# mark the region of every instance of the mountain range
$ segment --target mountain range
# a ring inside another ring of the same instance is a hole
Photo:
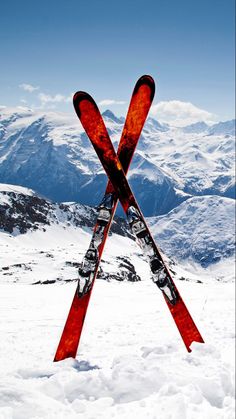
[[[216,196],[190,197],[166,215],[146,218],[156,241],[165,255],[171,258],[182,262],[188,260],[206,267],[223,259],[233,256],[235,247],[233,222],[235,207],[233,199]],[[47,242],[48,232],[57,226],[61,232],[59,241],[62,245],[64,238],[63,230],[68,229],[82,230],[91,233],[96,217],[96,209],[76,203],[53,203],[39,196],[33,191],[23,187],[11,185],[0,184],[0,232],[9,233],[12,238],[27,233],[31,235],[38,230],[45,233],[45,239]],[[111,234],[117,234],[128,239],[134,239],[129,230],[127,222],[123,218],[115,217],[111,230]],[[132,240],[127,240],[127,255],[133,247]]]
[[[146,216],[156,216],[166,214],[190,197],[209,195],[215,195],[231,198],[235,197],[234,166],[233,168],[235,120],[223,122],[210,126],[202,122],[181,128],[173,127],[167,124],[162,124],[152,118],[148,118],[143,130],[129,173],[129,180],[142,210]],[[74,201],[82,204],[94,206],[98,204],[106,185],[106,176],[88,139],[78,119],[74,116],[52,112],[48,113],[17,108],[0,108],[0,182],[24,186],[32,189],[43,196],[56,202]],[[116,148],[124,125],[124,118],[118,118],[108,109],[103,115],[109,133]]]

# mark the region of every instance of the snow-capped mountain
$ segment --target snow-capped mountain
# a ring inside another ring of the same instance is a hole
[[[203,121],[195,123],[194,123],[190,125],[183,127],[183,132],[188,133],[199,133],[206,132],[209,128],[209,126]]]
[[[232,253],[233,225],[233,199],[217,196],[190,197],[184,190],[189,178],[181,176],[189,165],[189,172],[196,176],[200,193],[204,191],[199,180],[208,172],[210,181],[214,179],[212,172],[230,171],[231,141],[224,142],[221,137],[208,136],[208,147],[213,146],[212,159],[201,160],[197,153],[191,157],[192,145],[182,146],[177,131],[170,129],[157,135],[164,157],[173,154],[172,145],[179,145],[182,153],[186,153],[186,160],[175,155],[169,162],[179,161],[172,171],[155,151],[151,130],[142,134],[140,151],[132,168],[131,177],[140,176],[140,180],[147,178],[152,187],[152,194],[164,184],[163,200],[169,201],[165,189],[169,187],[170,197],[173,190],[182,198],[182,202],[168,213],[148,220],[158,243],[166,253],[177,259],[177,264],[169,259],[167,265],[206,343],[193,343],[191,353],[187,353],[168,310],[160,290],[151,281],[149,268],[134,240],[124,235],[113,234],[108,238],[98,276],[103,280],[96,280],[80,343],[77,360],[67,359],[58,363],[52,362],[76,287],[77,271],[91,238],[91,224],[95,214],[95,209],[75,203],[56,204],[26,188],[0,184],[0,243],[1,253],[0,268],[1,302],[0,306],[1,326],[1,365],[0,418],[58,418],[83,419],[87,417],[106,418],[142,418],[146,417],[175,418],[234,418],[234,363],[235,358],[233,258],[229,257]],[[43,176],[37,180],[46,185],[43,170],[47,169],[43,158],[51,165],[50,152],[63,187],[65,169],[72,172],[80,163],[81,175],[86,172],[90,180],[93,160],[90,167],[85,155],[84,164],[74,159],[77,138],[86,145],[86,137],[71,130],[67,148],[64,137],[67,124],[47,121],[47,132],[43,138],[26,142],[21,150],[25,136],[18,138],[19,130],[14,131],[14,124],[20,122],[18,117],[12,119],[12,143],[3,125],[2,163],[16,174],[30,159],[32,172]],[[119,136],[118,123],[114,123],[109,115],[109,130]],[[165,145],[164,140],[173,133],[178,137]],[[194,172],[193,167],[199,161],[202,172]],[[37,129],[45,129],[45,120],[41,120]],[[207,156],[211,153],[201,149],[202,155]],[[39,164],[34,172],[36,161],[39,152]],[[48,142],[49,157],[44,148]],[[218,193],[225,193],[226,181],[223,188]],[[192,138],[182,133],[184,140]],[[145,141],[150,154],[145,153]],[[91,154],[88,146],[87,159]],[[194,139],[202,140],[199,134]],[[67,159],[71,159],[68,170]],[[47,137],[54,131],[53,138]],[[222,143],[217,145],[217,137]]]
[[[154,236],[166,255],[173,257],[180,261],[189,260],[200,263],[204,268],[223,259],[234,255],[235,249],[235,225],[234,221],[235,209],[235,202],[233,199],[214,196],[205,196],[203,197],[194,197],[187,200],[164,216],[148,218],[149,223]]]
[[[96,209],[76,203],[63,203],[59,204],[53,203],[39,196],[32,190],[22,187],[12,185],[0,184],[0,246],[2,250],[2,257],[0,265],[0,272],[1,282],[15,282],[46,283],[53,283],[57,281],[72,281],[77,279],[77,271],[89,241],[96,218]],[[114,279],[120,281],[126,280],[134,282],[140,281],[140,277],[137,273],[129,255],[132,254],[132,250],[127,252],[123,243],[124,252],[120,251],[114,256],[110,257],[110,261],[102,261],[106,269],[100,268],[97,276],[103,279]],[[117,241],[122,247],[122,241],[129,243],[128,247],[133,248],[133,238],[124,219],[115,216],[111,228],[109,240]],[[56,271],[49,265],[53,263]]]
[[[235,119],[232,120],[224,122],[220,122],[216,124],[215,124],[208,129],[208,134],[211,135],[222,135],[235,136]]]
[[[107,120],[111,120],[109,121],[114,122],[118,124],[122,124],[122,126],[124,122],[123,118],[117,118],[113,112],[109,110],[107,110],[103,113],[103,117],[107,118],[105,119]]]
[[[202,197],[193,197],[188,199],[167,214],[157,217],[146,218],[156,241],[165,255],[179,262],[190,261],[197,263],[204,267],[220,261],[225,258],[233,256],[235,239],[234,218],[235,203],[233,199],[214,196],[206,196]],[[17,186],[0,184],[0,232],[9,233],[13,237],[27,233],[31,234],[36,231],[45,232],[45,239],[49,243],[51,239],[47,239],[49,232],[58,227],[57,235],[61,231],[61,240],[63,244],[64,236],[63,231],[73,229],[83,236],[84,232],[91,234],[96,218],[96,209],[76,203],[65,203],[57,204],[37,195],[33,190]],[[130,254],[130,259],[133,259],[135,252],[140,253],[138,245],[134,253],[133,238],[130,232],[127,223],[123,218],[115,217],[110,232],[127,238],[125,254]],[[119,260],[120,250],[118,250],[115,260],[120,263],[130,263]]]
[[[235,136],[235,120],[228,120],[230,121],[220,122],[210,126],[203,121],[198,122],[184,127],[182,128],[183,132],[188,133],[204,133],[208,135],[218,135]]]
[[[0,231],[7,232],[14,235],[23,234],[28,231],[45,230],[46,226],[56,225],[60,225],[64,227],[79,227],[92,229],[95,223],[97,213],[96,209],[77,203],[54,203],[36,194],[33,190],[23,187],[6,184],[0,184]],[[111,232],[124,236],[132,237],[129,232],[127,222],[122,218],[115,216],[114,220],[111,227]]]
[[[47,114],[26,109],[5,109],[0,110],[0,182],[22,185],[33,189],[39,193],[57,202],[72,201],[94,206],[98,204],[104,190],[106,182],[106,177],[94,151],[76,116],[72,116],[51,112]],[[191,132],[159,123],[154,118],[149,118],[143,130],[133,162],[130,168],[129,180],[144,213],[149,216],[164,214],[174,208],[190,196],[210,194],[214,194],[229,197],[234,197],[234,169],[233,165],[234,143],[232,127],[232,121],[217,124],[203,132]],[[103,117],[114,144],[118,145],[123,126],[123,118],[118,118],[110,111],[106,111]]]

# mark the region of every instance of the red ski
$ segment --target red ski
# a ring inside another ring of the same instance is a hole
[[[140,209],[130,188],[118,156],[115,151],[98,108],[91,96],[84,92],[77,92],[74,96],[74,106],[77,114],[110,180],[126,214],[132,231],[140,245],[146,255],[150,265],[153,280],[162,292],[169,309],[187,349],[190,353],[190,347],[193,341],[204,342],[202,337],[195,324],[165,264],[158,248],[148,228]]]
[[[64,328],[55,356],[54,361],[59,361],[69,357],[74,357],[75,359],[90,298],[103,250],[113,217],[117,206],[118,200],[116,196],[111,182],[108,182],[105,194],[99,207],[98,215],[91,242],[79,269],[78,284]],[[155,90],[155,85],[153,80],[150,76],[144,75],[137,82],[134,89],[131,100],[117,153],[125,173],[127,173],[134,152],[154,96]]]

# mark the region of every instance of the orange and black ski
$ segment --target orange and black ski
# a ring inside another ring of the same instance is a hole
[[[132,231],[144,252],[149,262],[154,282],[162,292],[171,314],[175,322],[186,347],[190,353],[192,342],[204,342],[202,337],[191,316],[165,264],[158,248],[151,234],[126,178],[123,168],[123,163],[120,159],[120,157],[115,151],[96,103],[90,95],[84,92],[77,92],[74,96],[74,104],[75,110],[110,180],[111,189],[114,189],[127,216]]]
[[[118,201],[111,182],[109,181],[102,201],[98,208],[98,215],[90,245],[84,257],[78,273],[78,282],[77,287],[58,347],[55,356],[54,361],[59,361],[69,357],[75,358],[92,290],[106,240],[117,205]],[[130,163],[154,96],[155,90],[155,85],[152,77],[144,74],[137,82],[133,92],[121,138],[117,153],[125,173],[127,173]]]

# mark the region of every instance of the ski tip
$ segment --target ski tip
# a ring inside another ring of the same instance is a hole
[[[94,102],[94,100],[87,92],[81,91],[79,91],[75,93],[73,97],[73,102],[76,103],[74,102],[78,103],[82,101],[83,100],[87,100],[93,102]]]
[[[143,85],[148,85],[150,89],[151,93],[151,100],[153,100],[155,92],[155,83],[153,77],[149,75],[144,75],[140,77],[136,83],[136,84],[134,88],[133,94],[135,94],[142,84]]]
[[[75,110],[79,118],[80,116],[80,103],[84,100],[85,100],[91,103],[97,108],[96,102],[94,100],[87,92],[81,91],[79,91],[75,93],[73,97],[73,102]]]

